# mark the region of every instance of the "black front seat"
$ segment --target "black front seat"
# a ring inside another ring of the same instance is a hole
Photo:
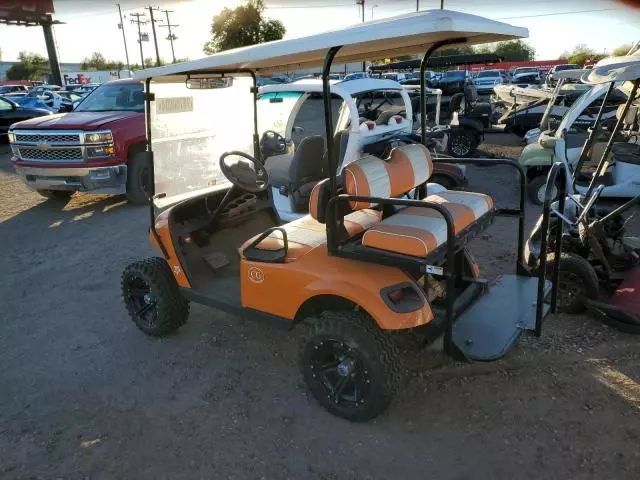
[[[325,147],[324,137],[318,135],[306,137],[301,141],[292,157],[285,155],[278,155],[270,157],[265,167],[269,174],[271,186],[279,189],[281,194],[293,197],[297,211],[303,210],[307,208],[311,191],[317,182],[328,176],[324,159]]]

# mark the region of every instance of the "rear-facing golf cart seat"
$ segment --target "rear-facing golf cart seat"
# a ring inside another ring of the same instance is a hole
[[[423,145],[413,144],[395,148],[387,161],[372,157],[364,157],[348,165],[343,171],[345,193],[350,195],[369,196],[383,198],[402,197],[424,183],[431,174],[433,167],[429,152]],[[447,239],[447,229],[446,222],[442,215],[433,209],[410,206],[396,211],[380,222],[366,229],[361,240],[362,247],[396,253],[416,257],[425,257],[445,244]],[[453,219],[456,239],[474,233],[490,222],[494,213],[494,205],[491,197],[478,193],[443,190],[430,194],[427,188],[427,195],[423,200],[440,204],[448,210]],[[373,205],[366,202],[351,202],[351,209],[370,209]]]

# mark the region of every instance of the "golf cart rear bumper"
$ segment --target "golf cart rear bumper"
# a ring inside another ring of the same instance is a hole
[[[101,167],[46,168],[15,165],[16,171],[26,186],[33,190],[60,190],[89,192],[99,194],[126,194],[127,165],[121,165]]]

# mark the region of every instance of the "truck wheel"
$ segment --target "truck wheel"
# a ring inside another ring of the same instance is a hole
[[[144,205],[148,204],[149,200],[149,181],[148,177],[149,173],[149,161],[145,152],[140,152],[133,155],[128,162],[126,195],[128,200],[133,204]]]
[[[161,258],[153,257],[131,264],[124,270],[121,281],[123,300],[130,316],[138,328],[148,335],[153,336],[161,336],[173,331],[186,323],[189,313],[189,301],[182,296],[166,261]]]
[[[53,200],[68,200],[76,191],[62,190],[57,190],[41,189],[36,191],[38,194],[48,199]]]
[[[598,298],[599,290],[599,283],[597,275],[590,263],[584,258],[575,254],[562,253],[559,262],[559,274],[558,287],[557,308],[560,312],[573,314],[582,312],[585,308],[582,298],[590,298],[594,299]],[[551,279],[555,255],[552,253],[547,255],[547,275]]]
[[[477,133],[468,129],[460,129],[450,132],[447,144],[447,150],[448,154],[454,157],[461,158],[469,157],[476,149],[478,144]]]
[[[323,313],[320,317],[307,319],[308,331],[300,346],[299,364],[306,386],[321,406],[333,414],[351,421],[365,421],[376,417],[386,409],[399,383],[400,369],[396,345],[375,325],[371,318],[361,312],[355,311],[331,311]]]
[[[527,184],[527,195],[529,199],[533,204],[538,205],[543,205],[545,196],[547,179],[546,175],[541,175],[536,177]],[[557,187],[553,186],[553,192],[552,201],[556,201],[558,196],[558,192]]]

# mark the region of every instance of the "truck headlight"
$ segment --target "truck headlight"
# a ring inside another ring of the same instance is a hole
[[[113,141],[113,137],[111,131],[100,131],[102,132],[85,133],[85,144],[109,143]]]
[[[8,141],[11,143],[15,142],[15,136],[12,132],[8,132]]]

